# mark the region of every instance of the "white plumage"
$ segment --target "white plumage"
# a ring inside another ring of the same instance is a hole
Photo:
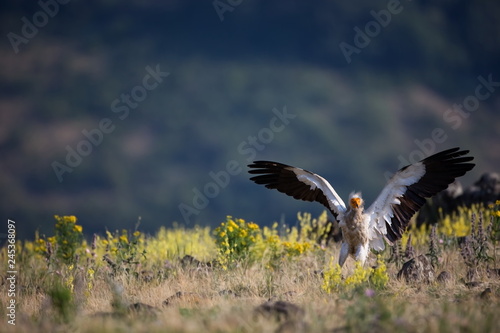
[[[475,166],[470,162],[474,158],[466,155],[469,151],[453,148],[433,155],[419,162],[402,168],[391,178],[370,207],[364,210],[364,202],[359,193],[351,193],[347,207],[331,185],[322,177],[306,170],[275,162],[267,161],[256,161],[249,165],[250,169],[249,173],[257,175],[251,178],[254,182],[279,191],[298,199],[308,201],[316,201],[328,208],[338,222],[343,234],[343,238],[339,258],[339,263],[342,267],[349,254],[364,265],[370,249],[381,250],[385,249],[385,241],[390,244],[401,238],[408,225],[411,218],[422,206],[428,198],[443,190],[458,177],[463,175]]]

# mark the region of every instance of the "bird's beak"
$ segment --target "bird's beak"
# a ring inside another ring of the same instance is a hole
[[[361,204],[361,199],[357,197],[355,198],[351,198],[350,200],[350,204],[351,208],[359,208]]]

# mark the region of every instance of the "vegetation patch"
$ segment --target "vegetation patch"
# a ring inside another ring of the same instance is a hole
[[[88,242],[83,236],[83,229],[75,216],[55,216],[54,233],[50,236],[35,234],[35,241],[17,241],[16,246],[18,275],[17,318],[15,326],[3,321],[0,325],[1,332],[23,332],[31,330],[96,332],[119,331],[148,331],[208,332],[298,331],[321,332],[335,330],[358,332],[379,331],[421,331],[432,332],[477,331],[496,331],[496,317],[500,309],[500,264],[498,256],[500,233],[500,201],[493,205],[462,208],[451,216],[444,216],[433,226],[412,227],[399,243],[379,253],[371,253],[365,267],[351,260],[342,268],[335,262],[340,246],[324,237],[331,231],[325,213],[314,219],[308,214],[299,214],[296,226],[283,226],[276,223],[270,227],[261,227],[256,223],[229,217],[214,229],[200,227],[186,228],[179,226],[170,229],[162,228],[154,235],[147,235],[139,230],[140,224],[130,230],[109,231],[102,235],[94,235]],[[3,263],[8,259],[7,247],[2,247],[0,253]],[[0,297],[5,305],[7,295],[3,293]],[[2,276],[6,275],[6,268],[2,266]],[[418,279],[420,272],[426,278]]]

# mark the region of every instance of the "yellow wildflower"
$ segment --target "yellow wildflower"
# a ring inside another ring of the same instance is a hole
[[[228,224],[229,224],[228,228],[231,227],[235,228],[236,229],[240,227],[232,220],[230,220]]]
[[[378,257],[377,255],[377,267],[373,269],[370,278],[371,283],[378,289],[380,289],[384,288],[387,284],[389,280],[389,277],[387,273],[387,269],[385,264],[379,255]]]
[[[248,228],[252,230],[256,230],[260,228],[259,227],[256,223],[251,222],[247,224]]]
[[[334,263],[333,258],[324,273],[323,282],[321,288],[328,293],[332,293],[332,292],[337,290],[342,283],[342,272],[341,268],[338,264]]]
[[[75,216],[65,216],[65,220],[69,222],[70,223],[76,223],[77,219]]]
[[[345,279],[345,285],[348,286],[355,286],[367,282],[373,270],[372,268],[368,267],[369,268],[365,268],[359,263],[361,262],[356,262],[355,264],[355,268],[353,274],[349,276]]]
[[[77,225],[75,224],[73,228],[74,231],[81,233],[83,229],[81,225]]]

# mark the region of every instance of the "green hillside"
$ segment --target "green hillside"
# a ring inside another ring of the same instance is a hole
[[[142,230],[152,232],[175,221],[188,225],[216,226],[229,214],[265,225],[279,220],[294,225],[297,211],[321,212],[321,205],[300,202],[250,183],[245,165],[255,159],[270,159],[312,170],[326,177],[344,198],[353,190],[362,191],[368,202],[374,199],[390,172],[394,172],[404,161],[455,146],[471,150],[478,166],[461,181],[468,186],[484,172],[497,171],[500,164],[499,59],[500,51],[499,4],[487,1],[463,2],[405,2],[366,1],[355,4],[337,4],[327,1],[304,2],[243,1],[224,12],[212,2],[107,1],[101,4],[70,2],[48,8],[28,1],[18,1],[14,4],[1,4],[0,24],[2,32],[0,79],[0,181],[2,218],[17,220],[22,237],[32,237],[35,228],[50,234],[53,215],[77,215],[86,232],[133,228],[140,216]],[[346,44],[358,50],[346,57]],[[31,34],[26,22],[39,27]],[[463,105],[461,113],[454,105]]]

